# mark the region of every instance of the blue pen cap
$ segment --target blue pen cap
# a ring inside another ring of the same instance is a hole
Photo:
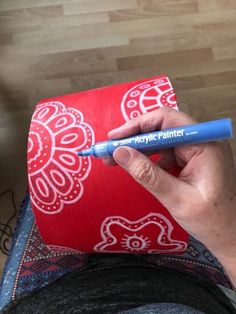
[[[234,134],[234,131],[233,122],[231,118],[227,118],[225,119],[220,119],[223,120],[228,120],[228,122],[225,122],[228,124],[229,132],[229,137],[232,138],[233,138]]]
[[[198,142],[204,142],[212,140],[212,141],[230,138],[234,137],[233,136],[233,127],[232,120],[229,118],[224,118],[226,119],[222,119],[206,122],[201,123],[197,125],[196,130],[193,129],[195,129],[193,124],[192,130],[199,132],[197,136],[193,138],[193,142],[191,143]],[[191,127],[188,128],[191,129]]]
[[[228,138],[233,138],[234,134],[234,131],[233,122],[231,118],[227,118],[225,119],[221,119],[222,123],[224,123],[226,129],[227,127],[228,129],[228,131],[226,131],[226,137],[228,133]],[[220,121],[219,119],[218,121]]]

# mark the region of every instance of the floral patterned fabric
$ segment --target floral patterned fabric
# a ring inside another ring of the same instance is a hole
[[[45,244],[35,223],[35,219],[31,208],[28,193],[24,199],[19,215],[14,237],[10,254],[6,263],[0,289],[0,310],[12,301],[18,300],[39,290],[59,278],[75,270],[82,268],[87,264],[89,255],[73,252],[50,250]],[[227,288],[233,289],[222,267],[217,260],[205,246],[191,237],[185,253],[180,255],[156,254],[141,255],[146,262],[167,267],[178,270],[185,271],[210,280]]]

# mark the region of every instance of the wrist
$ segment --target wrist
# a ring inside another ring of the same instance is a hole
[[[236,288],[236,243],[232,243],[232,245],[227,245],[220,247],[222,248],[217,248],[217,250],[212,249],[209,247],[208,246],[209,249],[215,256],[221,264],[222,265],[230,280],[235,290]]]
[[[222,258],[224,259],[222,259],[217,257],[220,262],[222,265],[229,278],[234,289],[236,289],[236,257],[229,259]]]
[[[220,232],[215,231],[211,234],[208,234],[208,237],[204,237],[204,239],[198,239],[211,251],[221,264],[226,272],[234,288],[236,288],[236,219],[232,219],[231,222],[226,225],[222,225],[218,230],[223,230]]]

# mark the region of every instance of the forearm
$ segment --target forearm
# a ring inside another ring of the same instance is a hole
[[[235,289],[236,287],[236,215],[230,218],[232,219],[226,219],[229,221],[223,223],[223,218],[221,221],[222,225],[218,224],[217,229],[211,228],[211,232],[202,237],[197,237],[201,242],[205,244],[208,249],[213,253],[222,265],[227,273]],[[207,227],[210,229],[210,226]]]
[[[226,239],[222,241],[220,246],[218,247],[216,246],[213,248],[208,247],[216,257],[222,265],[227,273],[230,280],[234,287],[235,290],[236,288],[236,229],[235,227],[233,231],[231,234],[231,239]]]
[[[227,256],[228,257],[217,254],[216,255],[217,258],[224,268],[235,290],[236,288],[236,245],[233,247],[232,247],[231,251],[227,252]],[[231,257],[230,255],[231,253]]]
[[[236,291],[236,257],[234,260],[230,262],[226,261],[225,260],[222,264],[228,275],[229,279],[230,279],[233,286]]]

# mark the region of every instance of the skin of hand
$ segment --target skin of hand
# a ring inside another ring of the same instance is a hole
[[[148,157],[134,149],[125,146],[117,148],[113,154],[113,159],[108,159],[103,162],[109,165],[118,164],[126,171],[140,184],[155,197],[166,207],[177,222],[190,234],[207,246],[223,265],[229,276],[234,286],[236,286],[236,171],[230,146],[227,140],[207,143],[181,146],[171,149],[160,151],[161,157],[158,164],[154,164]],[[194,119],[186,114],[169,108],[161,108],[133,119],[108,133],[109,139],[115,139],[132,136],[138,134],[197,123]],[[165,170],[177,163],[182,169],[178,177],[174,177]]]

